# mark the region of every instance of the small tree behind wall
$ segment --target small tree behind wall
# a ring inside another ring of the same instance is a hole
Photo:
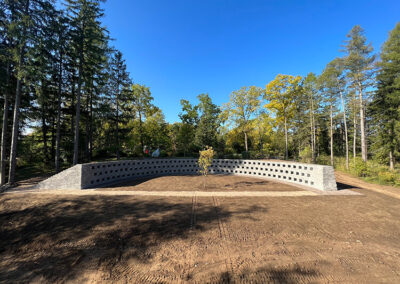
[[[209,168],[212,164],[213,158],[215,154],[215,152],[212,147],[208,146],[206,146],[206,149],[201,151],[199,151],[200,157],[199,155],[198,165],[199,163],[200,172],[203,176],[204,178],[203,180],[204,190],[206,186],[206,178],[208,174],[209,170]]]

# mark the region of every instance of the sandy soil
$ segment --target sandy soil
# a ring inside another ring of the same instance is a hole
[[[364,195],[354,195],[286,197],[157,197],[135,196],[82,196],[26,193],[0,195],[0,283],[30,282],[35,283],[267,283],[325,283],[329,282],[364,283],[400,283],[400,204],[398,198],[367,189],[352,189]],[[341,188],[353,188],[345,179],[338,179]]]
[[[243,191],[300,191],[300,188],[286,184],[256,178],[228,175],[210,175],[205,178],[203,176],[193,175],[186,176],[168,176],[152,178],[146,178],[120,183],[112,186],[99,189],[104,191],[117,190],[132,191],[130,190],[141,191],[213,191],[211,192],[220,191],[228,192]]]

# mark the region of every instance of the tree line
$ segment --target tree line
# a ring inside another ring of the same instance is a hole
[[[146,156],[159,147],[162,156],[197,156],[199,151],[211,145],[219,157],[272,157],[320,162],[321,157],[329,156],[332,165],[336,156],[345,156],[348,168],[351,154],[355,158],[360,154],[363,161],[376,158],[394,168],[399,147],[400,23],[390,34],[379,56],[373,50],[360,26],[355,26],[348,34],[343,46],[343,56],[328,63],[321,74],[310,73],[306,76],[279,75],[264,87],[244,87],[231,93],[229,102],[221,106],[216,105],[208,94],[200,94],[195,102],[181,100],[180,122],[167,123],[162,110],[154,104],[150,88],[134,82],[129,73],[122,53],[114,48],[109,33],[102,23],[103,12],[100,0],[64,0],[61,6],[50,0],[0,0],[0,102],[3,106],[1,113],[1,185],[15,182],[16,169],[32,166],[57,172],[70,165],[98,160]]]
[[[118,146],[119,131],[118,126],[126,103],[133,100],[133,96],[122,96],[125,89],[133,88],[121,53],[110,45],[111,41],[107,30],[101,23],[103,11],[98,0],[67,0],[63,2],[61,8],[57,8],[54,0],[23,0],[19,1],[4,0],[0,2],[0,79],[1,101],[4,106],[2,110],[1,163],[1,185],[7,181],[12,184],[15,179],[15,170],[19,163],[39,163],[54,166],[57,173],[65,163],[75,164],[91,160],[97,139],[94,138],[102,128],[102,121],[108,120],[113,126],[108,131],[113,132],[114,142]]]

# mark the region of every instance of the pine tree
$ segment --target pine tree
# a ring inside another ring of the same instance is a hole
[[[389,37],[382,47],[381,60],[377,77],[377,89],[374,95],[371,107],[373,113],[375,124],[377,128],[378,136],[380,146],[389,158],[389,167],[393,170],[395,166],[395,152],[399,145],[399,126],[400,96],[400,23],[398,23],[394,29],[390,33]]]
[[[330,143],[330,155],[331,165],[334,166],[334,114],[336,111],[337,98],[339,93],[341,92],[341,85],[338,85],[337,80],[338,77],[337,70],[332,64],[328,64],[319,78],[320,84],[323,91],[325,103],[329,109],[329,121]]]
[[[364,31],[358,24],[351,29],[347,36],[348,39],[345,46],[346,55],[345,60],[346,67],[348,70],[347,77],[348,77],[352,88],[354,88],[358,93],[360,119],[361,141],[362,158],[365,163],[367,160],[367,143],[365,119],[365,103],[366,89],[372,84],[375,55],[372,54],[373,50],[372,45],[366,43],[367,40],[364,34]]]
[[[111,58],[111,61],[109,65],[110,71],[110,75],[109,82],[111,89],[112,98],[111,99],[113,105],[115,109],[115,115],[113,115],[113,119],[115,124],[116,152],[117,161],[120,157],[120,136],[119,127],[121,112],[121,103],[124,103],[123,91],[128,88],[131,83],[129,78],[129,74],[126,69],[125,59],[124,61],[120,51],[116,51]]]
[[[106,39],[105,35],[106,31],[98,20],[103,16],[103,11],[100,7],[100,0],[67,0],[67,9],[70,19],[71,27],[72,43],[77,63],[77,68],[76,109],[75,120],[73,162],[74,166],[79,160],[79,138],[81,115],[81,108],[82,92],[85,86],[87,93],[86,111],[89,112],[88,118],[92,112],[92,91],[94,75],[93,68],[97,68],[98,59],[102,57],[102,53],[97,53],[104,50],[105,47],[103,43]],[[89,119],[86,126],[86,135],[89,135],[91,122]],[[87,138],[86,149],[86,158],[88,158],[89,152],[89,142],[90,138]]]
[[[315,162],[316,156],[316,119],[315,119],[318,108],[319,101],[318,96],[317,76],[313,73],[309,73],[303,80],[303,92],[306,94],[308,102],[309,121],[310,133],[310,144],[312,159],[313,162]]]
[[[39,39],[49,16],[53,10],[53,1],[47,0],[26,0],[24,1],[11,1],[7,2],[10,11],[12,16],[10,23],[9,35],[12,37],[15,44],[12,51],[15,55],[15,62],[16,86],[13,116],[13,122],[10,153],[9,178],[8,183],[13,184],[15,180],[15,175],[17,152],[17,146],[20,127],[20,109],[22,92],[27,90],[23,90],[23,83],[29,83],[26,81],[29,68],[26,56],[39,45],[37,41]]]
[[[66,71],[66,55],[68,46],[68,42],[69,30],[68,21],[63,12],[60,12],[57,18],[56,17],[57,21],[52,23],[55,29],[56,41],[55,49],[56,59],[58,70],[56,78],[57,78],[57,105],[56,109],[57,113],[56,124],[55,161],[55,171],[58,172],[60,171],[60,162],[61,140],[61,130],[62,108],[62,101],[64,80],[64,74]]]
[[[347,126],[346,107],[346,99],[345,94],[346,84],[344,76],[344,61],[340,58],[336,58],[328,64],[325,71],[327,76],[326,79],[330,81],[329,85],[340,98],[341,103],[343,112],[342,111],[343,117],[344,131],[345,141],[346,163],[346,168],[349,169],[349,155],[348,132]]]
[[[0,164],[0,186],[4,185],[6,181],[6,173],[5,175],[6,167],[7,152],[8,122],[10,91],[11,61],[11,49],[12,43],[9,34],[9,24],[11,19],[9,15],[6,14],[7,7],[6,2],[0,2],[0,71],[0,93],[2,97],[4,104],[3,109],[2,124],[1,141]]]

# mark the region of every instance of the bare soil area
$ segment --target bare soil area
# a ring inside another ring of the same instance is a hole
[[[400,201],[392,196],[361,188],[355,188],[361,195],[350,195],[299,197],[181,197],[111,196],[83,196],[21,193],[21,194],[0,194],[0,283],[219,283],[400,283]],[[343,179],[338,179],[341,188],[353,188]],[[230,185],[236,182],[230,177]],[[185,181],[179,181],[183,189]],[[166,177],[170,184],[172,177]]]
[[[249,177],[226,175],[210,175],[206,177],[195,175],[188,175],[186,176],[167,176],[152,178],[143,178],[116,184],[116,185],[105,187],[97,190],[108,191],[112,190],[125,191],[197,191],[224,191],[228,192],[243,191],[299,191],[303,189],[290,185],[268,180]]]

